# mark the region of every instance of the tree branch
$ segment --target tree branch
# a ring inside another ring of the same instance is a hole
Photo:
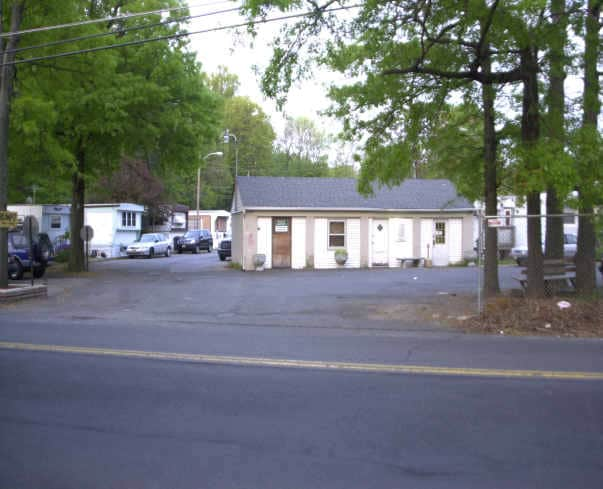
[[[481,73],[476,70],[458,71],[447,71],[423,67],[416,65],[407,68],[386,70],[381,73],[383,76],[394,75],[401,76],[411,74],[431,75],[442,78],[459,80],[466,79],[488,84],[501,84],[520,81],[525,77],[520,67],[506,72]]]

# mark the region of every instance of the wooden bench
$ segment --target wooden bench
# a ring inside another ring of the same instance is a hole
[[[414,267],[423,267],[425,264],[425,259],[423,258],[397,258],[395,259],[399,262],[399,266],[403,268],[409,268],[411,266]],[[408,266],[406,265],[410,264],[410,266]]]
[[[543,274],[545,293],[549,297],[564,289],[575,289],[575,272],[576,268],[574,264],[563,260],[555,259],[545,259],[543,262]],[[521,275],[512,277],[519,282],[523,290],[526,291],[528,285],[527,272],[527,268],[522,268]]]

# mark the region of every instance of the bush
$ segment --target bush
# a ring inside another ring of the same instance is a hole
[[[70,253],[70,249],[62,249],[56,254],[55,258],[55,262],[60,263],[66,263],[69,261]]]

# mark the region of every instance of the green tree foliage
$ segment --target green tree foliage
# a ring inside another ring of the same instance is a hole
[[[14,136],[11,148],[11,178],[18,182],[23,174],[31,181],[45,179],[43,184],[52,187],[52,178],[64,183],[56,186],[60,193],[46,197],[63,197],[65,181],[72,181],[72,231],[82,226],[86,185],[93,185],[99,176],[111,173],[118,165],[123,155],[133,155],[146,161],[152,172],[160,177],[179,173],[198,165],[201,146],[218,135],[217,99],[204,84],[203,76],[193,54],[186,51],[186,42],[182,40],[156,42],[25,64],[20,67],[14,120],[10,126]],[[40,56],[179,33],[183,27],[179,22],[161,24],[162,15],[147,15],[117,22],[104,22],[32,34],[23,45],[32,46],[52,42],[56,44],[33,50],[24,56]],[[105,17],[122,12],[142,12],[180,4],[175,0],[87,1],[63,1],[52,23],[64,23]],[[74,248],[72,269],[79,270],[83,261],[81,247],[74,232]],[[56,42],[79,36],[96,36],[58,46]],[[152,28],[135,30],[156,23]]]
[[[233,170],[235,166],[235,143],[238,148],[238,175],[264,175],[269,174],[271,161],[272,149],[276,136],[268,117],[261,107],[247,97],[236,96],[225,100],[223,125],[236,137],[236,143],[232,140],[225,148],[225,157]]]
[[[216,73],[211,74],[209,78],[209,85],[212,91],[224,98],[231,98],[236,95],[240,86],[240,82],[237,75],[230,72],[226,66],[220,65]]]
[[[460,193],[473,201],[481,199],[483,195],[484,172],[483,167],[483,122],[479,107],[469,103],[461,106],[447,106],[440,113],[433,126],[425,133],[426,139],[425,143],[426,151],[423,165],[417,169],[418,176],[432,178],[447,178],[453,181]]]
[[[320,177],[329,175],[328,157],[326,153],[328,146],[328,138],[315,124],[312,120],[304,117],[287,119],[283,135],[278,139],[273,157],[273,167],[270,172],[271,175],[280,176],[305,176]]]

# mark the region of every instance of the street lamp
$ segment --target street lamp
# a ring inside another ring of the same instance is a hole
[[[200,173],[201,167],[199,164],[197,172],[197,177],[196,200],[196,211],[197,229],[200,229],[199,211],[200,211],[199,207],[200,201]],[[205,161],[209,158],[213,156],[218,157],[222,157],[224,152],[213,152],[208,154],[203,157],[203,161]]]
[[[230,133],[228,129],[226,129],[223,136],[224,144],[228,144],[230,142],[230,138],[234,139],[235,145],[235,179],[236,181],[236,176],[238,176],[238,142],[237,138],[235,134]]]

